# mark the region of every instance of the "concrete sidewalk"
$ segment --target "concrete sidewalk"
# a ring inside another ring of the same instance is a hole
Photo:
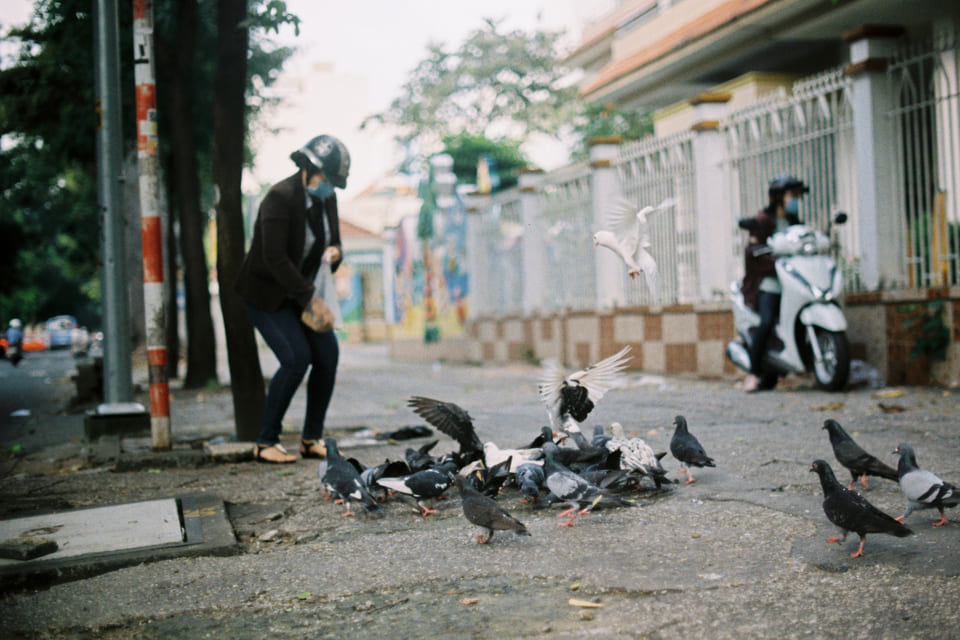
[[[137,468],[124,472],[82,470],[49,477],[16,472],[0,481],[6,515],[162,499],[198,491],[223,502],[242,556],[177,558],[139,564],[40,590],[15,593],[0,601],[0,615],[12,633],[36,633],[54,626],[58,634],[159,637],[344,637],[628,637],[686,638],[833,637],[943,637],[960,622],[960,543],[955,522],[934,529],[932,512],[915,512],[906,522],[917,533],[907,539],[868,535],[864,558],[850,559],[857,536],[838,546],[823,542],[836,532],[822,513],[820,486],[808,467],[816,457],[830,461],[843,483],[850,477],[836,463],[822,425],[826,417],[837,419],[865,449],[892,464],[897,443],[913,443],[922,466],[955,483],[960,482],[959,394],[952,390],[917,388],[819,392],[804,378],[777,392],[746,395],[730,381],[706,381],[631,372],[624,386],[607,393],[586,424],[619,422],[659,451],[667,451],[674,416],[681,413],[719,466],[698,472],[696,483],[638,497],[641,507],[600,511],[578,519],[575,528],[559,529],[554,512],[521,504],[516,490],[506,490],[500,503],[528,526],[529,539],[498,533],[490,545],[476,545],[476,529],[463,518],[458,499],[438,502],[439,514],[423,519],[404,501],[387,502],[380,517],[340,518],[342,508],[321,499],[315,460],[280,468],[248,463]],[[530,441],[547,417],[536,396],[537,368],[525,364],[505,367],[392,362],[383,347],[345,345],[328,424],[329,433],[343,439],[360,428],[391,430],[421,421],[405,406],[409,395],[426,395],[457,403],[471,414],[480,438],[515,447]],[[229,436],[233,424],[228,393],[180,392],[173,407],[176,438]],[[899,516],[905,503],[895,483],[875,478],[864,495],[883,511]],[[365,465],[402,457],[404,449],[427,439],[347,449]],[[295,445],[304,404],[300,394],[291,409],[284,440]],[[438,433],[437,454],[457,448],[449,438]],[[681,478],[670,455],[663,461],[671,479]],[[603,606],[588,610],[569,603],[571,598]]]

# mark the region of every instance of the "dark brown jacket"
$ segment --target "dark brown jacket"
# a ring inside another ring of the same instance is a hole
[[[305,233],[308,211],[305,200],[305,192],[299,172],[272,186],[260,205],[250,248],[241,266],[236,285],[237,292],[250,304],[265,311],[276,311],[286,300],[293,300],[301,309],[307,306],[314,290],[313,282],[319,265],[319,254],[314,254],[303,273],[300,268],[304,261]],[[309,212],[315,218],[311,227],[316,237],[316,251],[321,252],[328,246],[336,246],[342,253],[336,196],[317,204],[314,200]],[[325,239],[321,215],[326,214],[332,238]],[[339,267],[340,259],[330,265],[334,272]]]
[[[751,231],[744,255],[745,265],[745,273],[741,289],[746,304],[755,310],[761,281],[767,276],[776,277],[775,264],[776,259],[772,254],[753,255],[754,249],[765,246],[769,237],[776,231],[777,214],[769,209],[764,209],[756,214],[757,227]],[[787,214],[789,225],[800,223],[798,216]]]

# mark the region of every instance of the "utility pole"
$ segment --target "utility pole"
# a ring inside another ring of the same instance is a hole
[[[102,253],[103,259],[102,278],[104,345],[104,400],[107,405],[129,403],[132,399],[129,319],[123,213],[121,192],[122,168],[121,89],[119,79],[117,0],[96,0],[96,78],[98,122],[98,196],[102,222]]]
[[[155,78],[153,5],[151,0],[133,0],[134,34],[134,61],[136,92],[137,135],[144,299],[147,355],[149,371],[151,438],[153,450],[169,450],[171,446],[171,434],[169,388],[167,377],[166,316],[164,281],[163,237],[164,225],[160,209],[156,94]]]

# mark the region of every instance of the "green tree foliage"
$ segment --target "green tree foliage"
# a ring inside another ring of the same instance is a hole
[[[96,189],[96,101],[94,79],[92,0],[36,0],[31,21],[4,34],[7,45],[20,44],[15,54],[0,69],[0,224],[0,319],[17,315],[30,322],[69,310],[88,326],[100,325],[100,225]],[[198,162],[205,208],[212,202],[213,80],[215,71],[216,3],[202,1],[198,25],[198,53],[192,70],[195,100],[193,108]],[[272,83],[292,50],[272,45],[266,35],[285,24],[299,25],[282,0],[252,0],[248,25],[252,30],[248,72],[249,120],[269,102],[258,98],[263,88]],[[119,40],[124,138],[128,151],[135,147],[134,80],[132,66],[132,2],[118,2]],[[160,0],[154,3],[156,35],[176,43],[173,15],[176,0]],[[158,68],[158,104],[162,145],[164,125],[164,71]]]
[[[520,151],[521,141],[509,138],[489,139],[484,136],[464,132],[443,137],[444,152],[453,157],[453,171],[459,183],[476,184],[478,163],[481,157],[492,159],[499,178],[499,188],[504,189],[516,185],[519,171],[529,165],[528,158]]]
[[[591,103],[585,105],[574,121],[574,130],[578,143],[573,153],[574,158],[582,159],[588,157],[588,142],[592,139],[599,137],[616,136],[625,141],[636,140],[653,134],[653,123],[648,113],[644,114],[619,110],[611,106],[598,103]]]
[[[576,92],[575,88],[564,84],[566,71],[562,66],[556,50],[557,33],[542,32],[528,33],[518,30],[504,32],[497,21],[488,19],[455,50],[448,50],[441,44],[430,44],[426,57],[411,73],[400,94],[386,111],[368,117],[365,123],[378,122],[396,125],[402,130],[401,139],[407,141],[422,137],[433,143],[453,134],[465,133],[475,136],[514,135],[521,138],[533,132],[554,133],[558,125],[569,119],[568,111]]]

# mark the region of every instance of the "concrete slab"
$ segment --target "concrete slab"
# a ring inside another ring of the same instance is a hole
[[[61,512],[0,521],[0,542],[11,542],[22,539],[49,540],[56,542],[56,550],[43,556],[22,560],[0,558],[0,580],[5,588],[30,586],[85,577],[127,566],[179,556],[228,555],[238,552],[236,540],[222,501],[214,496],[196,494],[180,497]]]

